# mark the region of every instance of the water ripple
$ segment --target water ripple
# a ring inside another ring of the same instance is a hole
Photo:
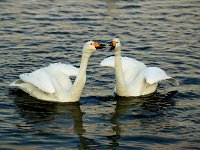
[[[188,1],[184,0],[179,1],[171,0],[166,1],[156,0],[149,1],[141,0],[133,0],[75,1],[56,1],[51,0],[45,1],[25,1],[1,0],[0,23],[0,72],[0,90],[1,105],[0,122],[0,139],[1,143],[0,149],[57,149],[157,149],[165,149],[167,144],[168,149],[198,149],[200,128],[199,123],[199,98],[200,70],[199,61],[200,56],[199,33],[199,1],[195,0]],[[69,63],[78,67],[80,62],[83,43],[89,40],[97,41],[108,44],[115,37],[120,37],[124,56],[135,58],[149,66],[160,67],[180,82],[180,86],[172,86],[165,82],[160,84],[157,92],[148,96],[136,98],[121,98],[114,95],[113,91],[115,84],[113,69],[99,66],[100,61],[114,53],[107,49],[96,52],[90,59],[87,72],[87,82],[79,103],[64,104],[45,102],[37,100],[18,90],[10,90],[8,86],[13,80],[17,79],[19,74],[32,71],[55,62]]]

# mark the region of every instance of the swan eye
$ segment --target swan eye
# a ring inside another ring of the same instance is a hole
[[[90,44],[93,45],[93,43]]]

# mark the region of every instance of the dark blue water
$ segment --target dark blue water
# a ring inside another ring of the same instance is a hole
[[[196,149],[200,148],[200,64],[200,18],[200,2],[196,0],[171,0],[167,1],[153,0],[114,1],[110,0],[99,1],[95,0],[83,1],[49,0],[45,1],[33,0],[28,1],[22,0],[0,0],[0,112],[0,149],[125,149]],[[180,86],[173,86],[165,82],[160,84],[157,92],[147,96],[136,98],[121,98],[113,95],[114,82],[114,69],[99,67],[100,61],[114,53],[106,49],[97,51],[90,60],[87,73],[87,82],[79,103],[54,103],[37,100],[18,90],[10,90],[8,86],[13,80],[17,79],[19,74],[29,72],[54,62],[70,63],[79,67],[81,56],[81,50],[83,43],[89,40],[99,41],[103,43],[109,42],[115,37],[120,37],[123,47],[123,55],[137,59],[143,62],[148,66],[156,66],[161,68],[179,81]]]

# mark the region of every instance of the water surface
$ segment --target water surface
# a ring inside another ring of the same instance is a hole
[[[27,1],[23,0],[0,0],[0,7],[0,91],[0,149],[101,149],[198,149],[200,141],[200,100],[200,65],[199,61],[200,55],[200,31],[200,23],[199,16],[200,4],[198,0],[184,0],[178,1],[172,0],[165,1],[157,0],[143,1],[136,0],[130,1],[120,0],[116,1],[108,0],[100,1],[94,0],[84,1],[46,0],[48,1],[31,0]],[[79,103],[56,103],[40,101],[18,90],[10,90],[8,86],[13,80],[17,79],[19,74],[31,71],[55,62],[70,63],[78,67],[81,59],[81,49],[84,42],[91,40],[107,43],[114,37],[120,37],[123,47],[123,55],[131,57],[143,62],[148,66],[155,66],[160,67],[179,81],[180,86],[172,86],[166,82],[161,83],[157,92],[147,96],[136,98],[121,98],[113,95],[114,82],[114,69],[99,67],[100,60],[114,54],[107,49],[96,52],[91,58],[88,66],[87,81]]]

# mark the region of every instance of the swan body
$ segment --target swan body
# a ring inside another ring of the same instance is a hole
[[[113,39],[111,50],[112,49],[116,50],[115,51],[115,56],[112,56],[107,58],[102,61],[101,61],[100,65],[103,66],[111,67],[115,68],[115,72],[116,84],[114,91],[117,95],[122,96],[128,97],[131,96],[139,96],[149,94],[155,92],[157,88],[158,84],[159,81],[171,79],[173,78],[169,76],[165,73],[165,71],[157,67],[148,67],[143,63],[132,58],[126,57],[121,57],[121,44],[119,38]]]
[[[98,43],[91,41],[85,43],[83,47],[83,51],[80,68],[77,68],[72,65],[68,65],[60,63],[57,63],[51,64],[47,67],[42,68],[37,70],[30,73],[26,73],[19,75],[19,79],[15,81],[10,84],[11,87],[15,87],[20,89],[32,96],[38,99],[50,101],[65,102],[75,102],[79,100],[86,81],[86,72],[88,61],[92,53],[97,49],[104,48]],[[71,76],[76,76],[76,78],[73,85],[69,77]]]

